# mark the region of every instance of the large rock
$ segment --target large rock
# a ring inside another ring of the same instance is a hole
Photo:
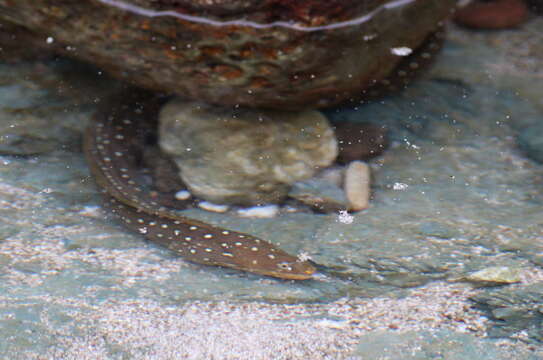
[[[197,103],[174,100],[163,108],[160,115],[160,145],[165,152],[172,156],[181,170],[180,175],[191,191],[197,196],[213,202],[241,204],[245,205],[278,202],[287,195],[290,185],[297,181],[309,178],[320,168],[330,165],[337,156],[337,143],[332,129],[323,115],[316,111],[287,112],[272,110],[262,111],[246,109],[230,109]]]
[[[289,1],[279,0],[258,1],[225,0],[219,1],[159,0],[0,0],[0,22],[7,21],[26,29],[24,44],[26,48],[45,47],[96,64],[116,76],[143,87],[174,93],[209,103],[291,109],[329,106],[359,96],[363,90],[387,76],[404,57],[394,49],[416,48],[438,27],[438,23],[449,14],[456,0],[428,0],[424,1],[376,0]],[[35,33],[37,41],[32,43],[26,40],[27,31]]]

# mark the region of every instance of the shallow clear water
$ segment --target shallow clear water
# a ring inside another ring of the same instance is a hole
[[[522,284],[512,286],[521,294],[527,286],[534,295],[529,306],[540,308],[543,258],[543,96],[543,45],[538,37],[543,30],[543,21],[540,16],[514,31],[472,33],[451,26],[444,49],[433,68],[406,91],[363,106],[326,110],[329,119],[387,124],[393,145],[373,162],[372,207],[355,215],[352,224],[341,223],[338,214],[291,213],[271,219],[245,219],[232,214],[214,214],[199,210],[186,211],[191,217],[265,238],[293,253],[304,252],[320,265],[323,275],[315,280],[300,282],[283,281],[234,271],[191,264],[125,230],[102,209],[98,190],[88,172],[80,147],[82,131],[99,102],[122,85],[91,68],[66,60],[0,64],[0,340],[0,353],[9,358],[123,358],[168,358],[191,355],[168,348],[163,339],[181,338],[193,331],[192,358],[206,358],[227,350],[240,338],[226,336],[250,319],[263,327],[239,330],[260,337],[296,328],[300,340],[283,338],[276,341],[293,349],[294,343],[307,341],[306,346],[284,358],[335,354],[333,358],[345,356],[364,330],[354,322],[371,316],[371,311],[361,312],[358,302],[370,298],[397,300],[419,286],[443,288],[435,297],[445,305],[451,286],[444,281],[457,281],[479,270],[500,265],[518,271]],[[541,316],[511,300],[511,306],[529,320],[496,330],[497,336],[517,335],[541,351]],[[206,353],[205,333],[173,325],[191,316],[203,323],[218,342]],[[473,290],[464,282],[458,291],[458,303],[470,308],[467,298],[494,290]],[[422,317],[414,324],[399,315],[401,329],[418,330]],[[460,328],[461,321],[432,322],[429,327]],[[250,336],[242,345],[254,358],[270,356],[251,348]],[[254,301],[270,304],[281,303],[298,304],[293,308],[270,305],[255,305]],[[518,344],[518,358],[530,358],[531,354]],[[373,311],[395,307],[383,300]],[[479,335],[496,325],[488,321],[488,327],[474,330]],[[289,311],[293,314],[284,318],[276,314]],[[203,303],[229,301],[216,306]],[[414,306],[431,308],[424,302]],[[490,300],[483,305],[493,310]],[[130,333],[142,334],[132,339]]]

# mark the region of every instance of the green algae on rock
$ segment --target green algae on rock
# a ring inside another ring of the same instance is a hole
[[[115,76],[146,88],[165,91],[210,103],[287,109],[330,106],[361,95],[364,90],[388,76],[404,56],[393,49],[415,49],[438,28],[440,21],[449,14],[456,0],[380,0],[315,2],[311,0],[288,2],[282,0],[258,1],[231,1],[209,2],[204,1],[96,0],[75,1],[43,0],[37,3],[33,0],[0,0],[0,20],[17,24],[36,34],[39,40],[32,46],[53,47],[64,54],[93,63]]]
[[[463,280],[473,283],[480,286],[492,286],[509,284],[521,282],[521,278],[520,274],[521,272],[519,268],[515,268],[504,266],[492,266],[474,272],[467,275]]]

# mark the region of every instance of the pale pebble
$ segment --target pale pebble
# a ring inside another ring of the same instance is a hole
[[[348,166],[345,172],[344,188],[349,204],[349,211],[360,211],[367,208],[369,206],[370,192],[370,168],[366,163],[359,161],[353,161]]]
[[[182,191],[178,191],[175,195],[175,198],[178,200],[186,200],[190,198],[191,197],[191,193],[189,191],[185,190],[180,190]]]
[[[277,205],[269,205],[265,206],[259,206],[247,208],[242,209],[238,210],[238,215],[242,217],[268,218],[274,217],[278,214],[279,208]]]
[[[217,204],[205,201],[203,201],[198,203],[198,206],[203,209],[208,211],[222,213],[226,212],[229,208],[229,206],[227,205]]]

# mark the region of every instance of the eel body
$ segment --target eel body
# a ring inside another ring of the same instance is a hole
[[[179,215],[171,206],[171,201],[168,197],[152,196],[145,189],[138,180],[138,155],[145,145],[141,132],[149,123],[150,119],[146,118],[149,108],[156,107],[157,103],[149,100],[152,95],[132,92],[125,97],[99,111],[85,133],[84,145],[85,153],[92,174],[108,199],[106,203],[112,212],[119,216],[126,226],[144,235],[149,239],[170,249],[190,261],[203,264],[228,267],[240,270],[279,278],[301,280],[310,279],[316,270],[308,261],[293,256],[265,241],[249,235],[221,228]],[[405,88],[419,71],[430,64],[443,43],[443,33],[441,29],[428,37],[424,44],[413,54],[402,61],[394,73],[388,78],[376,84],[364,94],[369,98],[378,97],[385,93]]]
[[[445,38],[445,28],[440,25],[436,31],[427,36],[423,43],[417,49],[402,48],[390,49],[395,51],[398,56],[406,56],[391,73],[385,78],[363,91],[362,96],[363,100],[376,100],[380,99],[384,96],[396,93],[404,89],[428,69],[432,65],[443,46]],[[402,55],[401,51],[407,51],[407,55]]]
[[[137,162],[136,147],[142,146],[138,130],[144,109],[143,102],[129,101],[105,112],[98,112],[86,131],[84,142],[85,155],[93,176],[106,195],[108,208],[119,217],[127,227],[140,233],[150,240],[168,248],[189,261],[202,264],[227,267],[263,275],[286,279],[299,280],[310,279],[316,270],[307,260],[291,255],[268,242],[250,235],[221,228],[199,221],[182,216],[154,199],[137,180]]]

